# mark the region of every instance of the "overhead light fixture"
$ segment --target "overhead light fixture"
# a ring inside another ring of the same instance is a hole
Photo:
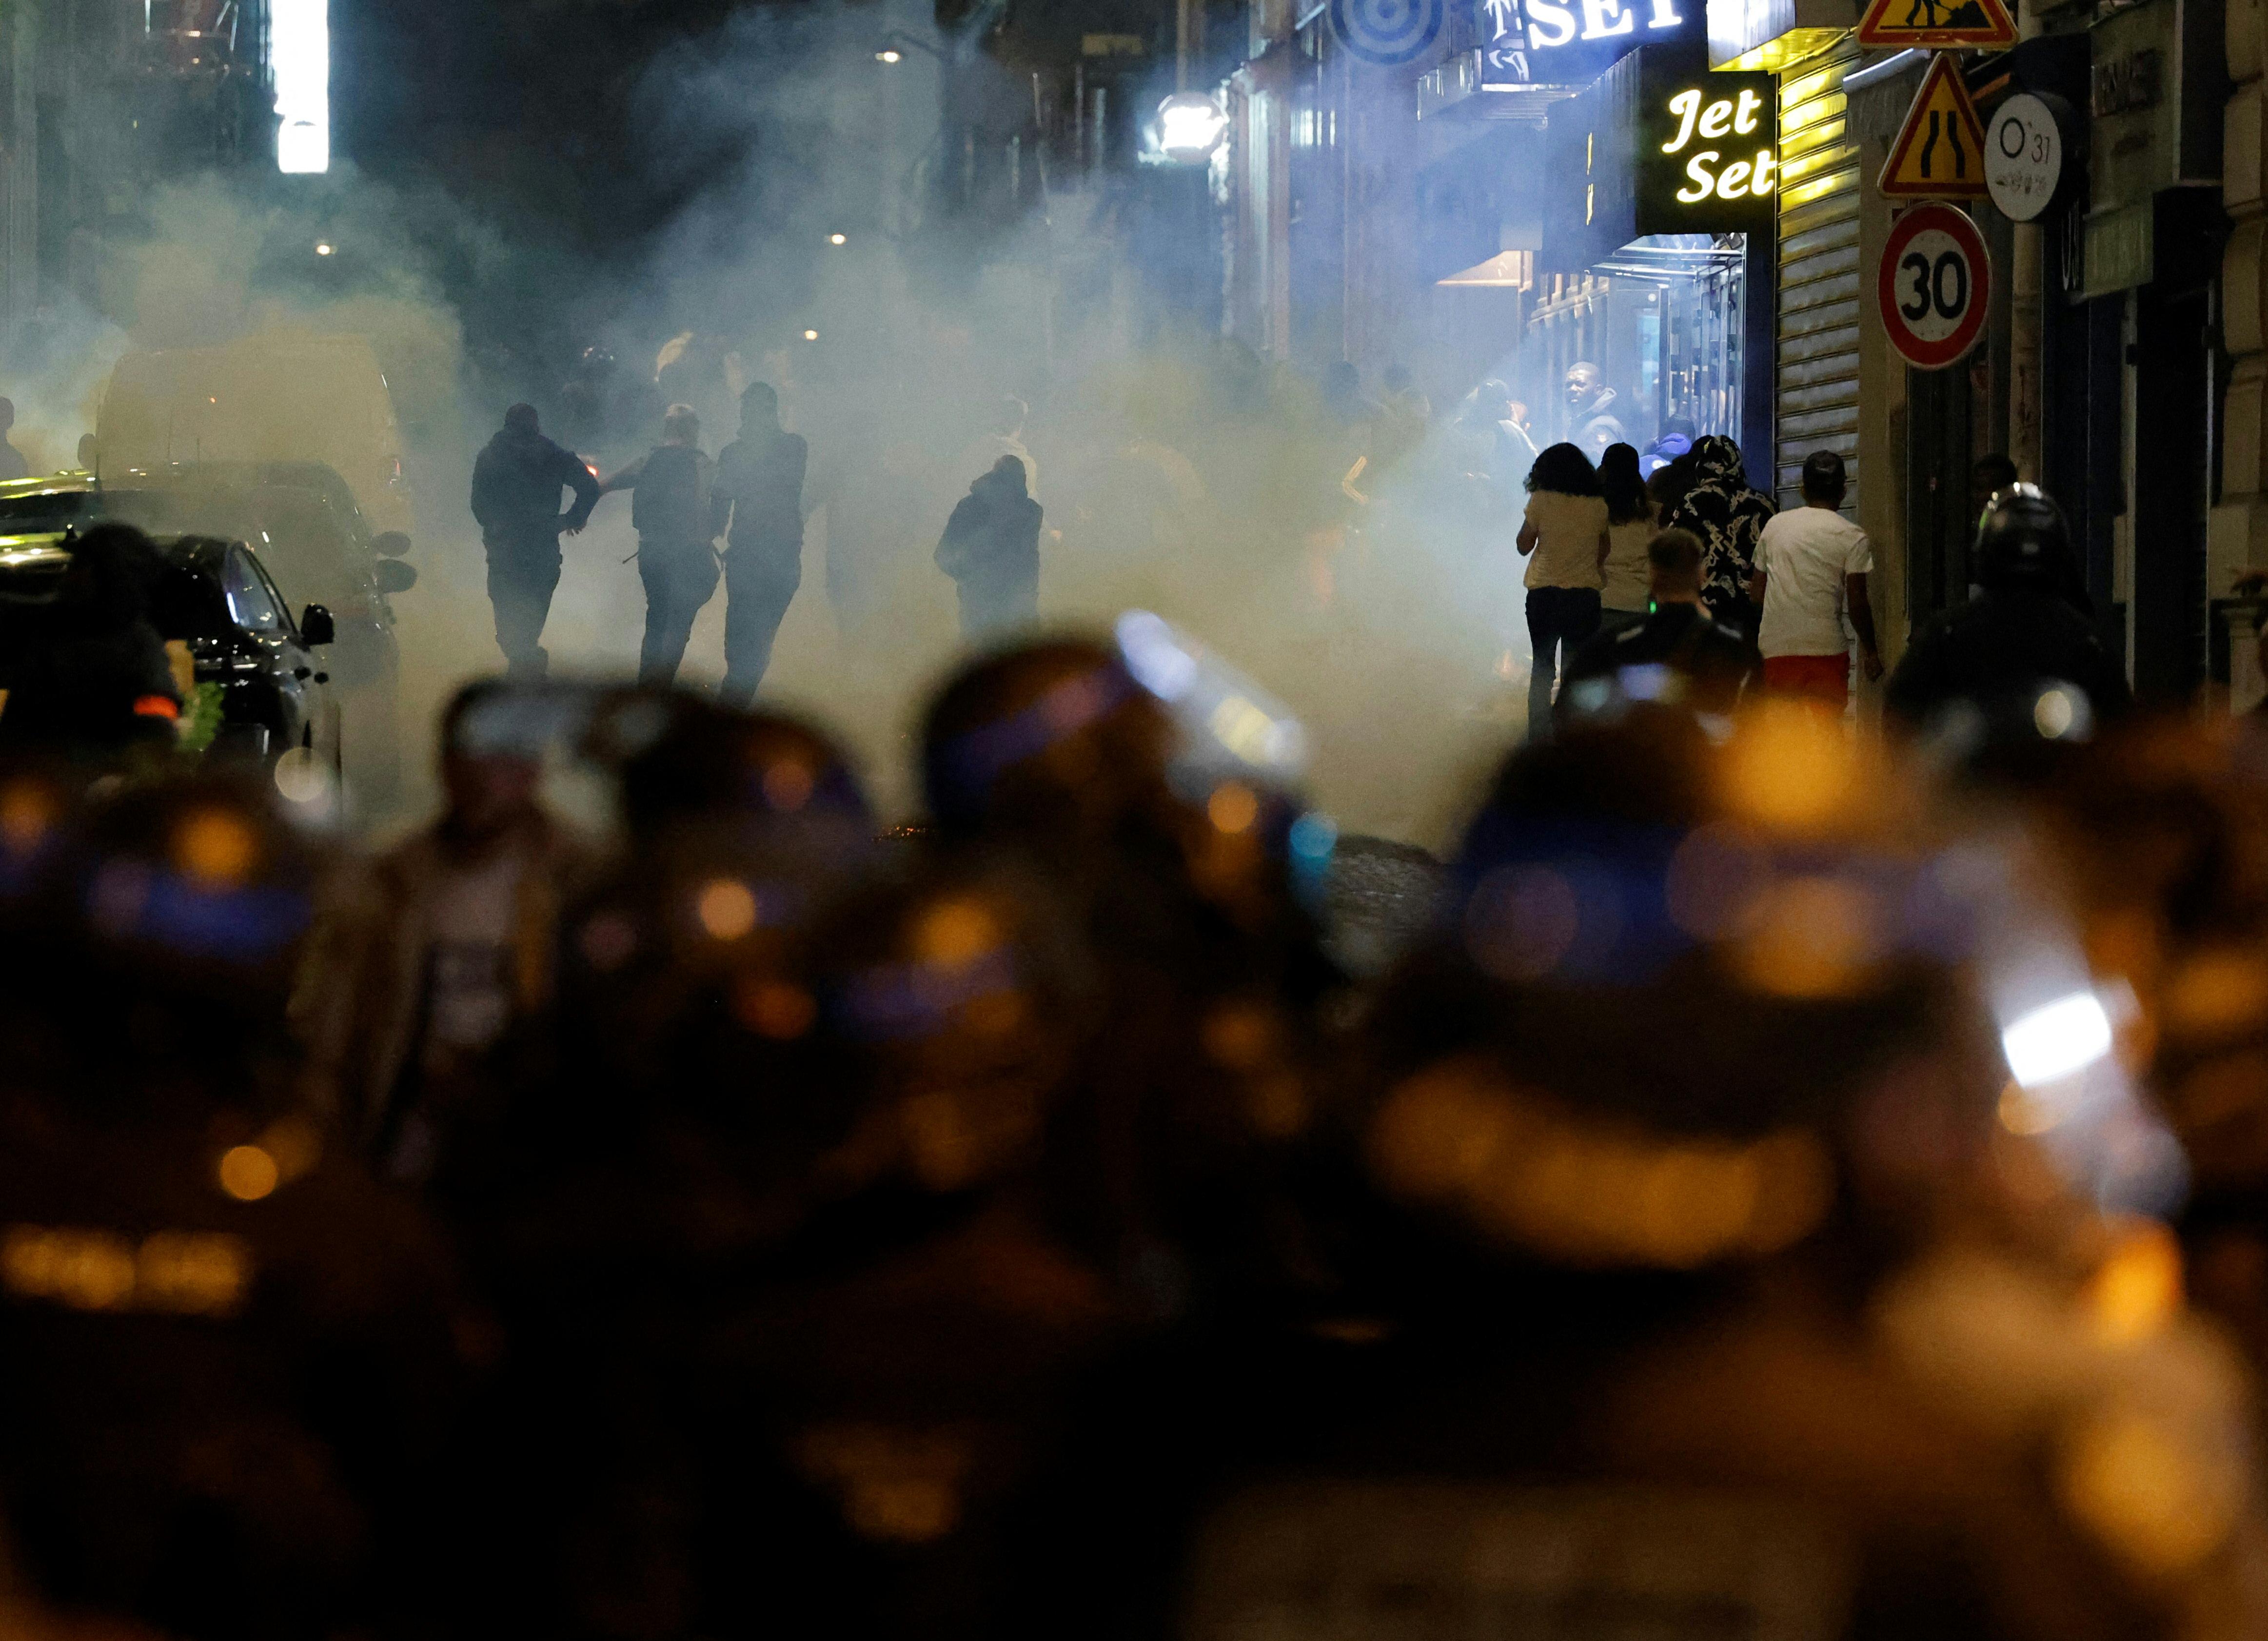
[[[276,151],[278,170],[284,173],[309,174],[327,173],[329,166],[329,84],[330,57],[328,28],[328,0],[272,0],[269,11],[269,67],[275,91],[275,109],[279,118]]]
[[[895,48],[885,48],[875,53],[875,61],[887,64],[895,64],[902,61],[902,53]]]
[[[319,241],[314,247],[315,254],[320,256],[328,257],[334,254],[335,248],[333,245],[326,241]]]
[[[819,338],[819,333],[814,329],[807,329],[803,332],[804,340],[807,342],[816,342]]]
[[[844,246],[847,236],[840,232],[836,232],[828,235],[828,242],[832,245],[837,247]]]
[[[1156,124],[1158,147],[1167,160],[1179,164],[1200,164],[1209,159],[1226,137],[1228,118],[1211,94],[1195,92],[1182,92],[1167,96],[1159,106]]]

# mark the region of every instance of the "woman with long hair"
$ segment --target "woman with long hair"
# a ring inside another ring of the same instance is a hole
[[[1540,452],[1526,480],[1528,499],[1517,540],[1517,551],[1529,561],[1525,575],[1527,622],[1533,646],[1528,705],[1528,735],[1533,740],[1549,733],[1555,679],[1559,663],[1598,629],[1604,567],[1609,551],[1609,511],[1598,473],[1582,450],[1572,443],[1559,443]]]
[[[1656,510],[1641,472],[1638,451],[1628,443],[1616,443],[1604,450],[1597,469],[1608,514],[1609,553],[1603,569],[1602,629],[1610,631],[1643,622],[1650,607],[1647,545],[1658,527]]]

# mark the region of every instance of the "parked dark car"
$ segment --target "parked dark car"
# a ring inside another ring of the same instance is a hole
[[[108,475],[73,474],[0,485],[0,536],[57,533],[115,519],[153,534],[209,536],[246,543],[293,605],[320,604],[333,615],[337,635],[327,657],[343,721],[350,773],[360,789],[382,801],[399,781],[401,753],[396,718],[401,661],[391,596],[414,586],[417,571],[398,557],[410,546],[406,535],[372,533],[346,482],[329,467],[303,462],[188,464]]]
[[[342,769],[341,716],[325,660],[316,652],[335,640],[335,622],[324,606],[310,603],[296,621],[257,556],[243,542],[205,536],[155,537],[166,569],[153,593],[150,618],[162,638],[184,641],[191,655],[196,682],[217,684],[221,691],[221,724],[208,756],[271,763],[291,747],[306,747],[336,774]],[[68,534],[0,537],[0,646],[19,641],[58,590],[70,558],[72,537]]]

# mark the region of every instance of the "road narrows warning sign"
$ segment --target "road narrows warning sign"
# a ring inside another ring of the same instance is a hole
[[[1858,39],[1861,46],[1901,48],[2002,47],[2015,44],[2018,36],[2014,21],[2004,0],[1872,0],[1859,26]]]
[[[1984,133],[1956,58],[1941,52],[1933,57],[1877,181],[1880,193],[1889,197],[1984,198],[1991,192],[1985,167]]]

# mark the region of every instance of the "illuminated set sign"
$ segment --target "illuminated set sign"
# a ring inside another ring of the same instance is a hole
[[[1550,271],[1579,271],[1607,259],[1636,239],[1658,235],[1772,232],[1779,188],[1777,80],[1771,72],[1709,71],[1690,50],[1647,48],[1620,60],[1581,92],[1552,106],[1548,119],[1544,246],[1537,267]]]
[[[1649,44],[1697,44],[1705,40],[1705,0],[1473,0],[1475,32],[1483,51],[1483,85],[1495,87],[1535,85],[1585,85],[1634,49]]]
[[[1770,72],[1704,72],[1676,75],[1641,74],[1641,126],[1636,147],[1638,233],[1769,232],[1773,225],[1778,185],[1776,79]]]

